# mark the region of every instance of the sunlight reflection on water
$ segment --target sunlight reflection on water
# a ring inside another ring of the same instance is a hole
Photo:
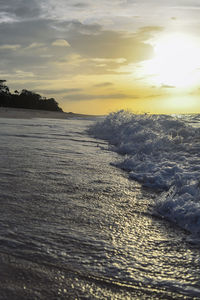
[[[42,120],[25,120],[21,123],[17,120],[3,120],[1,126],[0,131],[3,141],[1,145],[1,177],[0,186],[1,190],[0,245],[0,255],[2,263],[7,263],[10,268],[19,268],[26,278],[31,277],[32,285],[23,280],[19,280],[19,290],[15,289],[13,293],[25,295],[29,295],[37,290],[36,286],[40,280],[41,284],[37,295],[38,299],[43,299],[45,281],[49,288],[46,293],[52,297],[55,293],[61,297],[85,297],[91,299],[110,297],[122,299],[133,296],[160,297],[159,295],[200,295],[198,289],[199,277],[199,251],[185,243],[185,232],[152,215],[151,208],[152,202],[156,196],[149,190],[143,190],[139,184],[129,180],[125,173],[108,164],[119,156],[108,151],[106,142],[103,150],[97,147],[98,142],[103,143],[87,136],[84,130],[91,122],[79,120],[62,121]],[[12,259],[12,264],[8,263],[3,253],[8,254]],[[11,275],[6,275],[8,279],[16,283]],[[29,126],[29,132],[27,138],[27,126]],[[53,138],[60,135],[59,139]],[[37,139],[38,130],[40,135]]]

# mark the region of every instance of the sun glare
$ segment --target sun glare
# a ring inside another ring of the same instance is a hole
[[[165,85],[174,86],[180,88],[185,88],[195,86],[199,80],[200,76],[200,44],[193,38],[189,36],[181,34],[172,34],[159,39],[153,44],[154,48],[155,55],[153,59],[145,62],[143,66],[144,67],[143,71],[145,75],[148,75],[152,83],[158,85]]]

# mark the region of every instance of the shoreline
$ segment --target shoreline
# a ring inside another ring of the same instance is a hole
[[[67,112],[50,111],[44,110],[36,110],[32,109],[16,108],[4,107],[0,107],[0,118],[6,118],[25,119],[41,118],[56,119],[67,119],[75,117],[75,118],[79,117],[77,118],[93,118],[97,117],[97,116],[72,113],[72,112],[67,113]]]

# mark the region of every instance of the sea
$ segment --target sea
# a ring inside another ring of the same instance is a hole
[[[124,110],[109,114],[107,117],[76,117],[64,120],[54,119],[14,119],[0,118],[0,124],[0,300],[45,299],[200,299],[200,119],[200,115],[136,115]]]

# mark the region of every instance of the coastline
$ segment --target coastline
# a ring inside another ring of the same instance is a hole
[[[79,298],[148,299],[200,299],[199,280],[199,253],[196,246],[187,242],[187,233],[178,226],[154,215],[153,206],[158,197],[134,181],[130,181],[126,173],[110,163],[121,157],[108,150],[106,142],[97,140],[89,136],[85,130],[90,123],[78,117],[73,117],[65,120],[51,119],[1,119],[1,161],[1,238],[0,261],[1,272],[0,279],[0,299],[73,299],[74,295]],[[109,134],[109,125],[106,129]]]
[[[25,119],[39,118],[58,119],[67,119],[75,117],[81,117],[85,118],[89,117],[93,117],[95,118],[97,116],[79,114],[68,112],[70,113],[54,111],[40,110],[26,109],[20,108],[0,107],[0,118],[6,118]]]

